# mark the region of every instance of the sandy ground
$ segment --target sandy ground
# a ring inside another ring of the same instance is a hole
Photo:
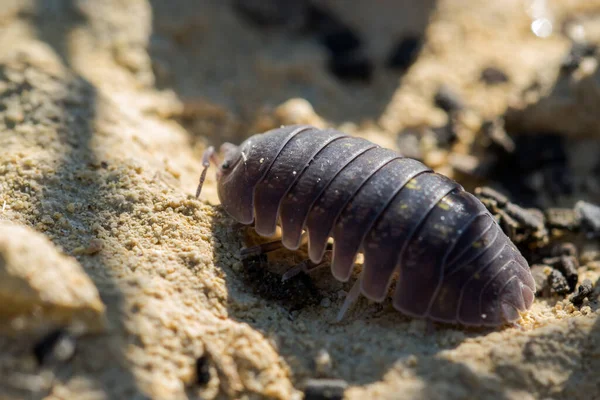
[[[320,1],[363,37],[366,54],[375,62],[372,83],[343,83],[326,70],[327,53],[312,37],[287,26],[264,29],[247,22],[225,1],[92,0],[1,0],[0,7],[0,267],[0,299],[11,299],[22,308],[0,307],[0,398],[99,399],[111,398],[202,399],[241,398],[302,398],[302,382],[315,376],[347,380],[346,398],[475,399],[600,399],[600,311],[597,290],[579,309],[563,298],[538,299],[517,327],[482,331],[443,326],[428,334],[424,323],[401,316],[387,302],[380,305],[361,300],[340,325],[332,322],[348,287],[319,272],[281,291],[276,278],[286,265],[274,265],[245,270],[238,256],[242,238],[234,223],[219,210],[212,169],[200,200],[193,198],[204,146],[225,141],[239,142],[252,133],[286,123],[303,122],[334,126],[392,148],[399,132],[407,128],[444,125],[448,116],[431,102],[440,83],[458,92],[469,109],[454,152],[464,154],[483,120],[507,113],[507,121],[516,131],[531,132],[554,128],[570,139],[568,146],[578,176],[588,177],[595,164],[600,132],[600,76],[593,61],[567,78],[559,74],[560,64],[571,44],[562,32],[576,19],[591,42],[600,43],[600,1],[550,1],[544,11],[556,29],[548,39],[532,35],[528,2],[513,0],[492,3],[484,0],[423,2],[358,0],[352,8],[343,1]],[[71,360],[37,365],[31,349],[38,338],[66,321],[77,327],[77,352]],[[385,69],[384,62],[397,37],[407,33],[425,34],[426,41],[414,65],[404,75]],[[479,81],[480,71],[491,64],[506,71],[510,81],[490,88]],[[454,177],[446,150],[425,154],[425,162]],[[580,279],[599,280],[600,263],[592,261],[580,267]],[[207,360],[211,380],[200,386],[194,365],[200,356]],[[598,201],[597,192],[576,192],[562,202],[571,205],[581,197]],[[25,248],[30,258],[16,257]]]

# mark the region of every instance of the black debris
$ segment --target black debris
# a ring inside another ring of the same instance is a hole
[[[304,391],[304,400],[340,400],[344,398],[344,393],[348,385],[346,381],[339,379],[310,379],[306,381]]]
[[[422,39],[420,36],[412,35],[407,35],[400,40],[393,49],[388,57],[386,65],[390,68],[402,71],[406,71],[413,63],[416,59],[419,52],[422,46]]]
[[[591,203],[583,201],[578,201],[575,205],[575,211],[581,220],[582,227],[586,233],[593,237],[600,236],[600,207]]]
[[[530,230],[536,231],[545,230],[543,215],[540,210],[534,209],[525,209],[513,203],[508,202],[505,207],[506,212],[514,219],[516,220],[520,227]]]
[[[577,291],[571,296],[571,302],[577,306],[581,306],[585,298],[589,296],[593,291],[593,287],[592,283],[589,279],[585,279],[582,284],[577,287]]]
[[[509,201],[507,197],[493,189],[484,187],[475,189],[475,194],[491,213],[497,218],[498,222],[506,235],[520,248],[532,248],[541,247],[547,244],[549,237],[545,224],[543,213],[537,209],[525,209]]]
[[[577,247],[572,243],[566,242],[564,243],[559,243],[553,246],[551,250],[551,256],[570,256],[579,259]]]
[[[553,269],[548,277],[548,281],[550,288],[552,292],[560,295],[564,295],[570,292],[569,284],[563,274],[559,270]]]
[[[476,195],[483,199],[490,199],[496,202],[499,207],[505,207],[509,201],[508,197],[490,187],[481,187],[476,189]]]
[[[570,73],[577,69],[583,59],[587,57],[591,57],[595,56],[597,49],[595,45],[590,43],[574,42],[568,54],[564,58],[561,64],[561,71],[566,73]]]
[[[550,294],[550,286],[548,276],[546,273],[546,268],[549,268],[545,265],[539,264],[531,265],[531,273],[536,285],[536,295],[540,297],[548,297]]]
[[[544,211],[546,222],[546,226],[550,229],[557,229],[569,231],[576,232],[580,229],[581,221],[579,216],[574,209],[566,208],[549,208]]]
[[[495,85],[505,83],[509,81],[509,78],[504,71],[496,67],[486,67],[481,73],[480,80],[489,85]]]
[[[450,113],[462,110],[464,107],[463,101],[458,94],[447,86],[445,85],[441,85],[434,97],[434,102],[436,106],[444,110],[445,112]]]
[[[43,365],[52,362],[66,362],[72,358],[76,350],[76,342],[75,337],[62,327],[49,333],[33,346],[33,353],[39,365]]]
[[[204,354],[196,359],[196,381],[198,385],[202,386],[207,385],[211,378],[210,369],[210,360],[207,354]]]
[[[558,257],[546,259],[543,260],[545,264],[549,265],[560,272],[565,278],[568,284],[569,288],[569,294],[575,290],[578,280],[578,271],[579,263],[577,258],[573,256],[563,255]]]
[[[443,148],[448,148],[456,142],[457,138],[457,133],[455,124],[451,118],[450,120],[446,125],[439,127],[431,128],[435,136],[437,141],[438,147]]]

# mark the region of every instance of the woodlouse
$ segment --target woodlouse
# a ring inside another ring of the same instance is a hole
[[[291,250],[297,249],[305,238],[308,242],[308,253],[314,267],[322,264],[329,238],[333,237],[332,274],[339,281],[349,280],[358,251],[363,253],[364,263],[360,276],[348,295],[340,313],[340,318],[361,293],[371,300],[383,302],[393,279],[397,276],[392,305],[404,314],[440,322],[493,326],[517,320],[520,312],[529,309],[534,299],[535,285],[528,263],[500,228],[483,204],[455,181],[434,172],[423,164],[360,138],[348,136],[334,129],[320,129],[303,125],[283,127],[250,137],[239,146],[227,143],[220,147],[224,158],[217,171],[218,193],[222,206],[229,215],[242,224],[252,224],[260,236],[273,236],[279,223],[282,230],[282,245]],[[213,148],[208,148],[203,159],[204,168],[197,193],[199,195],[210,160],[218,164]]]

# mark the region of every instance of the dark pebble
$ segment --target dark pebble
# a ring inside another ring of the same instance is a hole
[[[505,72],[500,69],[496,67],[486,67],[481,73],[480,80],[489,85],[495,85],[505,83],[509,81],[509,79]]]
[[[345,391],[348,385],[346,381],[337,379],[310,379],[305,383],[304,394],[304,400],[339,400],[343,399]]]
[[[434,97],[434,102],[436,106],[440,108],[449,113],[462,110],[465,107],[459,95],[447,86],[443,84],[438,90]]]
[[[593,291],[593,287],[592,283],[589,279],[585,279],[582,284],[577,287],[577,291],[571,296],[571,301],[574,305],[579,306],[583,303],[584,299],[590,295]]]
[[[555,293],[560,295],[564,295],[570,292],[569,285],[564,275],[560,271],[553,269],[551,273],[548,277],[548,282],[551,290]]]
[[[455,124],[451,121],[444,126],[432,128],[432,130],[437,140],[438,146],[442,148],[447,148],[455,143],[457,139],[457,133],[455,128]]]
[[[198,385],[203,386],[207,384],[210,380],[211,376],[210,371],[210,364],[209,357],[205,354],[204,354],[196,359],[196,381]]]
[[[565,255],[555,257],[547,258],[543,258],[543,263],[553,268],[561,273],[565,278],[568,284],[569,288],[569,293],[573,292],[575,288],[578,281],[578,271],[579,263],[577,258],[573,256]]]
[[[580,216],[582,225],[586,232],[594,236],[600,235],[600,207],[591,203],[583,201],[578,201],[575,205],[575,209],[576,213]]]
[[[522,228],[534,230],[543,230],[545,225],[544,224],[543,214],[538,210],[534,209],[525,209],[513,203],[510,202],[506,204],[505,208],[507,212],[511,217],[519,223]]]
[[[331,58],[328,65],[331,73],[335,75],[338,79],[348,81],[356,81],[367,82],[371,80],[373,74],[374,66],[368,58],[359,52],[352,52],[342,55],[336,56]]]
[[[549,208],[545,210],[546,226],[551,229],[555,229],[566,230],[574,232],[580,229],[581,221],[578,215],[574,209],[568,208]]]
[[[76,348],[76,342],[75,337],[62,327],[49,333],[34,345],[33,352],[36,359],[39,365],[42,365],[52,361],[64,362],[70,360],[74,355]]]
[[[509,201],[508,197],[497,191],[496,190],[486,186],[487,187],[479,187],[475,189],[475,194],[481,198],[490,199],[495,201],[499,207],[504,207]]]
[[[562,255],[574,257],[578,259],[578,251],[576,246],[572,243],[567,242],[565,243],[561,243],[552,247],[551,252],[552,256],[564,256]]]
[[[421,37],[414,35],[408,35],[401,39],[392,50],[389,56],[386,64],[389,68],[405,71],[411,66],[416,59],[422,45],[422,41]]]
[[[541,297],[545,297],[549,295],[550,291],[549,281],[548,277],[544,271],[547,266],[539,264],[535,264],[531,266],[531,273],[536,285],[536,295]]]
[[[571,293],[575,290],[578,280],[578,273],[579,263],[576,257],[563,255],[561,258],[560,267],[556,266],[563,274],[567,280],[569,287]]]

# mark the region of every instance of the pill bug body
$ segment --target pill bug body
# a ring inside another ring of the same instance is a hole
[[[282,244],[289,249],[298,249],[303,231],[307,231],[309,258],[316,264],[323,258],[329,237],[333,237],[332,275],[342,282],[350,278],[357,253],[363,252],[364,264],[360,279],[360,293],[379,303],[385,299],[393,278],[397,276],[396,287],[392,295],[392,305],[404,314],[440,322],[494,326],[518,320],[520,311],[528,310],[533,302],[535,286],[528,264],[480,201],[454,181],[434,172],[423,164],[360,138],[348,136],[336,130],[294,125],[283,127],[252,136],[239,146],[227,144],[218,174],[218,194],[223,207],[230,216],[244,224],[252,224],[259,235],[272,236],[279,222],[282,230]]]

